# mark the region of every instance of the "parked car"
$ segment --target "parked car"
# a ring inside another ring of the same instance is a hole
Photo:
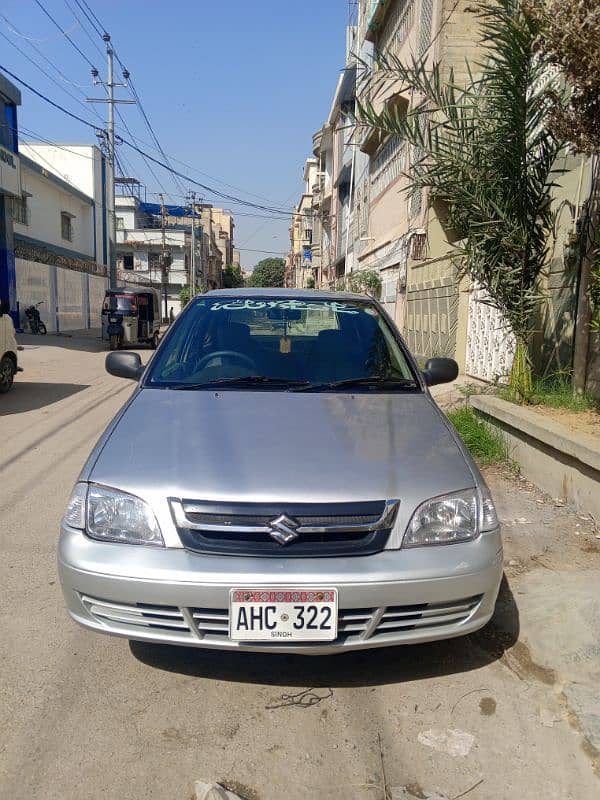
[[[494,504],[482,476],[457,435],[431,397],[428,386],[453,380],[459,369],[452,359],[430,359],[422,373],[382,307],[366,296],[308,291],[249,289],[213,291],[192,300],[170,328],[146,369],[136,352],[113,352],[105,359],[109,373],[137,381],[137,389],[94,448],[73,490],[62,526],[58,551],[59,571],[68,610],[73,619],[92,630],[140,640],[209,648],[321,654],[454,637],[480,629],[492,617],[502,573],[502,545]]]
[[[0,304],[0,394],[6,393],[12,388],[15,374],[20,370],[18,363],[18,349],[15,336],[15,332],[12,319],[5,304]]]

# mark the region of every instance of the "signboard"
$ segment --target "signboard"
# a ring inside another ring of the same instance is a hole
[[[20,197],[21,193],[20,164],[19,156],[4,147],[0,146],[0,192],[4,194],[8,194]]]

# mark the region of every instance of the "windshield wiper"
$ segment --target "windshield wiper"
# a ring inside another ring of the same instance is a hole
[[[168,385],[164,388],[183,390],[189,390],[211,388],[217,386],[227,386],[266,385],[270,385],[282,387],[301,387],[308,386],[309,382],[305,380],[289,379],[258,375],[243,376],[215,379],[201,383],[180,383]]]
[[[295,391],[323,391],[332,390],[340,388],[363,387],[368,387],[410,390],[419,388],[413,380],[401,377],[370,376],[366,377],[353,378],[332,382],[316,384],[311,384],[299,388]]]

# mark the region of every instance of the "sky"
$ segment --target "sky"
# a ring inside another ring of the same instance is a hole
[[[304,160],[312,154],[312,135],[326,120],[340,70],[344,67],[345,28],[348,18],[348,0],[216,0],[179,0],[172,4],[149,0],[85,0],[103,27],[110,33],[117,55],[129,72],[158,141],[174,167],[195,180],[243,200],[291,211],[302,193]],[[93,64],[106,79],[106,58],[103,41],[83,15],[84,0],[2,0],[0,8],[0,63],[49,98],[100,127],[105,127],[106,104],[87,104],[85,97],[102,97],[102,88],[93,86],[90,71]],[[193,189],[208,202],[233,210],[236,224],[235,243],[241,249],[243,269],[250,269],[261,259],[289,249],[289,217],[262,219],[266,212],[225,201],[181,178],[179,185],[163,168],[151,164],[154,176],[137,152],[121,144],[116,151],[125,171],[146,184],[148,201],[158,202],[157,192],[168,192],[168,202],[182,203],[182,193]],[[94,131],[45,103],[22,86],[23,99],[19,114],[20,138],[65,143],[97,143]],[[118,110],[141,148],[163,160],[137,106],[121,104]],[[118,89],[117,97],[131,99],[129,89]],[[117,133],[131,139],[118,118]],[[60,32],[44,9],[67,35]],[[118,63],[115,79],[121,78]]]

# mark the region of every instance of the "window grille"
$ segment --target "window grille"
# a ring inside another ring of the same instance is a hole
[[[431,39],[431,33],[433,13],[433,0],[421,0],[420,26],[419,33],[418,55],[420,59],[425,55],[430,45]]]
[[[401,48],[412,25],[414,17],[414,0],[400,0],[389,13],[385,21],[384,26],[378,39],[377,48],[380,53],[386,55],[399,56]]]
[[[371,161],[371,182],[372,196],[376,197],[388,186],[401,175],[403,168],[403,156],[405,141],[398,137],[390,137],[378,153]]]

